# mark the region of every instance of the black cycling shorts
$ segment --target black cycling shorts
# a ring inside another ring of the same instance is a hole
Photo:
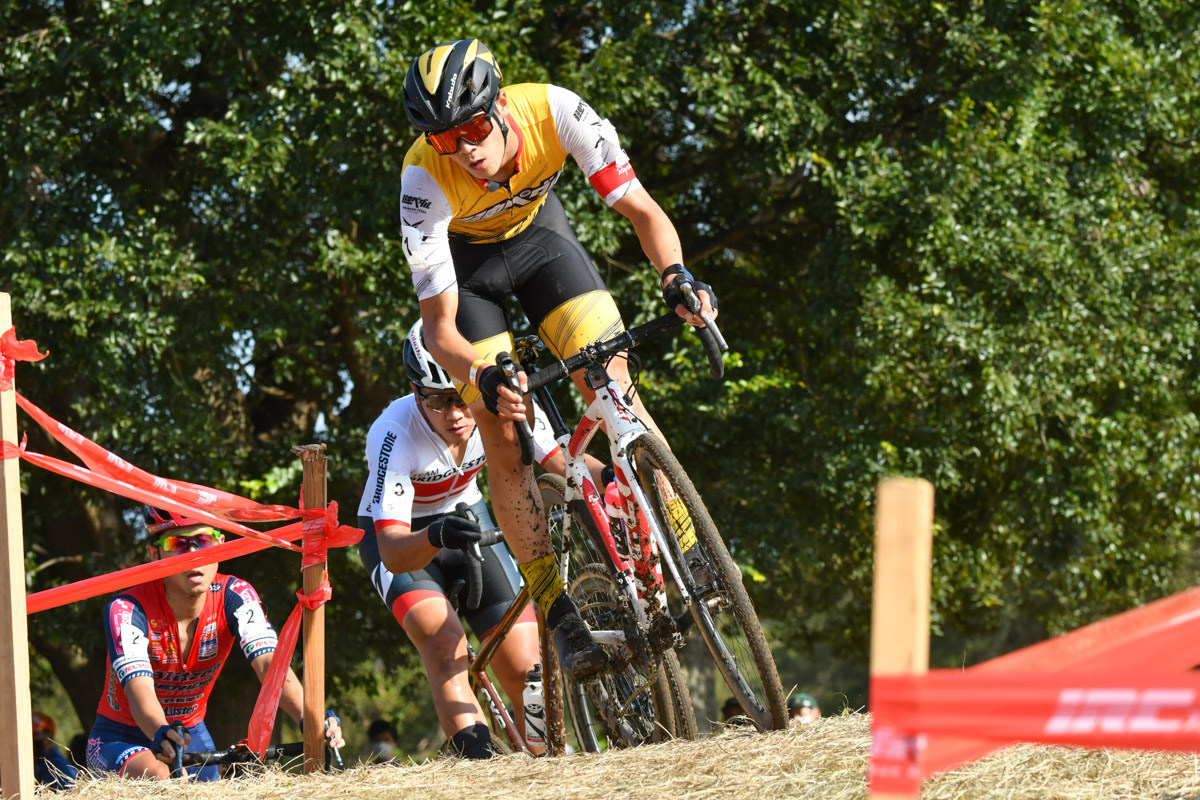
[[[365,533],[358,546],[361,560],[381,598],[403,628],[404,615],[418,602],[436,596],[447,597],[457,579],[465,582],[459,594],[460,613],[477,637],[481,637],[498,624],[520,591],[521,581],[516,563],[503,544],[482,548],[484,559],[482,566],[483,588],[479,608],[473,612],[466,609],[466,601],[469,590],[468,559],[460,549],[444,549],[423,569],[396,575],[390,573],[381,561],[373,521],[370,517],[360,516],[357,521]],[[485,502],[481,501],[472,506],[484,530],[494,527]],[[412,530],[424,529],[442,514],[413,519]],[[519,621],[531,621],[535,619],[533,608],[529,604]]]
[[[534,328],[552,352],[559,358],[575,353],[583,344],[620,333],[624,328],[620,314],[597,269],[572,230],[559,199],[551,192],[529,227],[511,238],[497,242],[475,243],[450,235],[450,250],[455,269],[459,292],[456,322],[459,332],[474,345],[480,357],[492,362],[497,353],[512,349],[509,320],[503,302],[514,295]],[[459,387],[463,398],[469,402],[479,397],[472,386]]]

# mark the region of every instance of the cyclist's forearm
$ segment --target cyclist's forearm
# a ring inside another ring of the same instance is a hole
[[[478,359],[478,355],[468,340],[464,338],[458,330],[455,321],[458,303],[457,293],[446,292],[419,302],[424,323],[423,332],[424,341],[435,361],[459,381],[469,384],[471,367]]]
[[[293,670],[289,667],[280,698],[280,708],[286,713],[299,725],[303,718],[303,687]]]
[[[147,737],[152,739],[159,729],[168,722],[161,704],[155,693],[153,679],[146,677],[134,677],[123,687],[129,704],[129,711],[138,727]]]
[[[289,667],[282,688],[279,703],[279,708],[289,715],[298,725],[301,721],[303,713],[303,687],[293,670]],[[264,681],[274,659],[274,652],[259,655],[250,664],[260,682]]]
[[[429,542],[427,527],[413,532],[407,526],[395,525],[382,528],[377,534],[380,558],[386,568],[394,574],[398,574],[415,571],[427,566],[440,551]]]
[[[671,220],[653,198],[643,189],[639,188],[614,203],[613,208],[629,219],[634,228],[644,252],[659,273],[671,265],[681,263],[683,259],[681,242],[677,231]]]

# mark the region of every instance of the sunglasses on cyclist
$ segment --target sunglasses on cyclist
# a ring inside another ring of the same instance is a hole
[[[455,153],[458,148],[458,141],[462,139],[473,145],[478,144],[485,140],[493,130],[494,126],[489,113],[483,113],[474,117],[462,124],[448,130],[435,133],[425,133],[426,140],[438,154],[447,155]]]
[[[443,414],[451,407],[462,409],[467,409],[466,403],[457,392],[441,394],[425,394],[419,391],[417,393],[422,405],[429,410],[439,414]]]
[[[163,537],[155,542],[155,546],[161,551],[173,554],[180,554],[192,551],[205,549],[223,543],[223,534],[215,529],[208,528],[188,534],[176,534]]]

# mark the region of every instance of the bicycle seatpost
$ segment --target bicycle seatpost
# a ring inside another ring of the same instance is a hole
[[[531,466],[533,462],[533,435],[528,420],[513,421],[521,448],[521,461],[526,466]],[[496,358],[496,363],[502,371],[509,387],[519,394],[523,394],[517,375],[519,369],[508,352],[500,352]]]

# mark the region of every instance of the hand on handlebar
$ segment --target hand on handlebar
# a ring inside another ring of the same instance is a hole
[[[665,269],[661,275],[663,296],[667,305],[690,324],[699,327],[705,327],[704,316],[710,316],[713,320],[718,316],[718,302],[715,292],[711,286],[695,279],[688,270],[681,265],[675,264]],[[690,284],[700,304],[696,307],[695,299],[690,302],[680,288],[683,283]]]
[[[327,740],[327,746],[337,749],[345,747],[345,742],[342,736],[342,731],[340,725],[340,719],[334,711],[326,709],[325,714],[325,737]]]
[[[176,747],[186,748],[191,740],[190,733],[184,733],[182,737],[168,725],[163,725],[156,732],[151,741],[151,751],[158,760],[169,765],[175,761]]]
[[[503,371],[495,365],[489,365],[481,369],[477,377],[477,386],[484,400],[485,406],[490,412],[505,420],[527,420],[523,397],[507,385]],[[527,379],[523,371],[518,371],[518,379],[523,387],[527,386]]]
[[[481,536],[481,528],[478,521],[472,513],[469,518],[461,510],[457,510],[453,513],[442,517],[431,523],[427,529],[427,535],[430,543],[433,547],[465,550],[479,543]]]

